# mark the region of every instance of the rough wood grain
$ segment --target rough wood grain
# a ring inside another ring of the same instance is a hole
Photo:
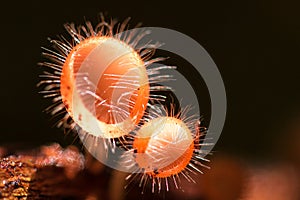
[[[0,159],[0,197],[5,200],[26,199],[101,199],[101,192],[100,188],[106,188],[102,182],[106,179],[101,177],[101,174],[91,174],[86,170],[84,170],[84,158],[82,154],[78,152],[76,148],[72,148],[62,149],[59,145],[55,144],[54,145],[42,147],[37,154],[10,156]]]

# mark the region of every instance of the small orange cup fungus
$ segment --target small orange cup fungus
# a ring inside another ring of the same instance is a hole
[[[149,95],[149,83],[146,69],[143,61],[137,53],[128,45],[119,39],[103,36],[96,36],[88,38],[75,46],[69,54],[62,68],[60,92],[61,90],[62,100],[68,112],[75,122],[84,130],[96,136],[100,136],[106,138],[116,138],[128,134],[140,120],[147,106]]]
[[[188,128],[183,121],[173,117],[160,117],[152,120],[147,123],[141,127],[137,134],[133,143],[133,147],[136,152],[136,161],[140,168],[144,169],[144,172],[151,176],[163,178],[171,176],[171,175],[180,173],[189,163],[192,157],[194,149],[194,139],[191,132]]]

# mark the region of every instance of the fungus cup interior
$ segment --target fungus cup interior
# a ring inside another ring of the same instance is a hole
[[[149,95],[149,83],[146,69],[143,61],[135,50],[124,42],[116,38],[101,36],[94,36],[84,40],[72,49],[64,63],[61,78],[61,85],[60,89],[63,102],[68,112],[76,123],[85,131],[93,135],[108,138],[116,138],[128,134],[139,122],[143,115],[148,103]]]

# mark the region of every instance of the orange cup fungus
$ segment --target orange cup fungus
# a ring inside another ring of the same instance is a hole
[[[72,49],[65,62],[62,69],[60,91],[62,96],[62,100],[73,120],[82,128],[89,133],[106,138],[115,138],[126,135],[140,120],[147,106],[149,95],[149,83],[146,69],[143,61],[137,53],[128,45],[122,41],[114,38],[103,36],[94,36],[83,41]],[[95,84],[96,88],[91,89]]]

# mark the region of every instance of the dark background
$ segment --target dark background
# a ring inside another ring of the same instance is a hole
[[[0,83],[1,115],[0,122],[1,128],[0,145],[16,145],[33,147],[37,145],[59,142],[64,145],[68,144],[73,140],[73,136],[65,136],[62,129],[51,128],[50,116],[42,112],[49,102],[45,101],[38,93],[36,86],[41,69],[36,65],[41,59],[41,46],[49,45],[46,37],[54,37],[65,32],[63,24],[67,22],[84,23],[84,17],[96,23],[100,12],[108,11],[108,16],[114,17],[122,21],[128,16],[132,17],[131,25],[142,21],[144,26],[153,26],[169,28],[179,31],[191,37],[200,43],[208,52],[216,63],[223,78],[227,94],[228,108],[226,123],[215,150],[257,158],[268,158],[276,148],[283,148],[276,145],[281,140],[290,136],[285,132],[291,121],[299,115],[300,107],[300,86],[299,82],[300,72],[299,58],[300,48],[300,16],[299,9],[300,3],[289,1],[270,0],[266,1],[232,1],[200,1],[196,3],[185,1],[135,1],[114,1],[104,0],[90,1],[26,1],[20,2],[8,1],[6,5],[1,5],[1,72]]]

